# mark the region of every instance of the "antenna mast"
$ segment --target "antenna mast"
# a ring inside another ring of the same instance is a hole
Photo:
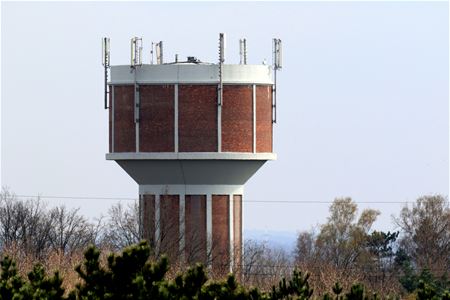
[[[104,37],[102,40],[102,64],[104,67],[104,108],[106,109],[110,108],[108,106],[108,93],[109,95],[108,86],[108,70],[110,67],[110,38]]]
[[[273,101],[272,105],[273,111],[272,122],[275,123],[277,122],[277,115],[276,98],[276,94],[277,70],[282,69],[282,44],[281,39],[274,38],[273,41],[273,60],[272,65],[273,63],[274,77],[273,97]]]
[[[240,55],[240,64],[247,64],[247,54],[246,39],[244,38],[239,40],[239,44],[240,48],[239,47]]]
[[[156,50],[156,56],[157,64],[163,64],[163,41],[159,41],[161,42],[155,44]]]
[[[139,66],[142,65],[142,38],[134,37],[131,40],[131,67]]]
[[[225,57],[225,35],[224,33],[220,33],[219,38],[219,94],[218,105],[220,106],[222,105],[223,89],[223,64],[225,60],[224,55]]]

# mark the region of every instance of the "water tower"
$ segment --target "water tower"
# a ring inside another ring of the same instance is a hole
[[[148,240],[157,252],[165,252],[173,259],[190,263],[199,261],[206,263],[214,269],[229,269],[241,263],[242,227],[242,205],[245,182],[267,161],[276,159],[273,149],[273,125],[276,121],[276,71],[281,68],[281,40],[273,39],[273,65],[247,65],[246,39],[240,40],[240,64],[224,64],[224,35],[220,34],[218,63],[205,63],[194,57],[182,61],[176,56],[175,61],[166,63],[163,59],[163,42],[152,43],[150,64],[142,64],[142,38],[131,39],[131,65],[110,66],[109,39],[103,38],[103,62],[105,69],[105,107],[109,112],[109,151],[105,159],[116,161],[139,185],[140,226],[142,237]],[[152,60],[156,51],[156,62]]]

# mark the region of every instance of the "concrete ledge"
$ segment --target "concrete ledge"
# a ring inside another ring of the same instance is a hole
[[[216,64],[199,64],[163,64],[161,65],[143,65],[136,68],[136,80],[138,84],[218,84],[219,80],[218,72],[219,66]],[[227,64],[223,66],[223,84],[258,84],[273,85],[272,70],[270,65],[231,65]],[[118,66],[111,66],[111,85],[134,84],[135,79],[133,70],[127,65],[120,65]]]
[[[278,156],[274,153],[234,153],[224,152],[220,153],[216,152],[182,152],[176,153],[172,152],[168,153],[160,152],[145,153],[141,152],[136,153],[134,152],[124,152],[120,153],[106,153],[106,160],[265,160],[276,160]]]

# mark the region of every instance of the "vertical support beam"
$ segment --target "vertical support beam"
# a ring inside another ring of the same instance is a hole
[[[161,230],[160,207],[161,209],[160,200],[160,196],[161,195],[157,194],[155,196],[155,241],[156,253],[160,254],[159,253],[160,251],[161,239]]]
[[[222,116],[222,105],[218,105],[217,108],[217,150],[219,153],[222,152],[222,130],[221,126],[222,122],[221,118]],[[219,93],[218,97],[221,97],[220,92]]]
[[[183,265],[185,261],[185,235],[186,237],[185,230],[185,195],[184,193],[179,195],[179,245],[180,261]]]
[[[139,113],[140,103],[139,86],[137,83],[137,66],[135,66],[134,69],[134,89],[135,115],[135,132],[136,152],[140,152],[139,147],[140,142],[139,141],[139,135],[140,111]]]
[[[174,89],[174,151],[177,152],[179,151],[179,139],[178,126],[179,128],[178,119],[178,106],[179,108],[178,101],[178,84],[175,84]]]
[[[138,222],[139,238],[142,240],[144,237],[144,229],[143,231],[144,226],[143,226],[145,215],[144,208],[143,210],[144,204],[144,195],[139,194],[138,207],[139,218]]]
[[[114,116],[115,112],[114,107],[115,109],[114,100],[114,85],[111,86],[111,91],[109,92],[113,93],[111,95],[111,123],[112,121],[111,128],[111,152],[114,153],[114,144],[115,120]]]
[[[233,194],[229,194],[229,245],[229,249],[230,247],[229,253],[230,257],[229,258],[229,268],[230,272],[233,272],[234,262],[234,201]]]
[[[253,153],[256,153],[256,86],[257,85],[253,84],[252,89],[252,113],[253,111],[252,119],[253,125],[252,123],[253,135]]]
[[[206,221],[207,249],[207,265],[208,269],[211,269],[212,265],[212,259],[211,261],[212,251],[212,194],[207,194],[206,197]]]

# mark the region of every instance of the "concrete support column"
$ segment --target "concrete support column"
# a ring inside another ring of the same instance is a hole
[[[210,270],[212,266],[211,262],[212,254],[212,196],[211,194],[207,194],[206,203],[206,224],[207,244],[207,266]]]
[[[174,89],[174,152],[178,152],[179,150],[179,134],[178,129],[179,125],[178,121],[178,106],[179,108],[178,101],[178,84],[175,84]]]
[[[179,244],[180,262],[183,263],[185,262],[185,255],[186,235],[186,228],[185,224],[186,220],[185,215],[185,195],[180,193],[179,198]]]
[[[229,249],[229,264],[230,272],[233,272],[234,258],[234,230],[234,201],[233,194],[229,194]]]
[[[155,247],[156,253],[160,253],[161,239],[161,215],[160,211],[161,205],[160,200],[160,196],[161,195],[157,194],[155,196]]]

